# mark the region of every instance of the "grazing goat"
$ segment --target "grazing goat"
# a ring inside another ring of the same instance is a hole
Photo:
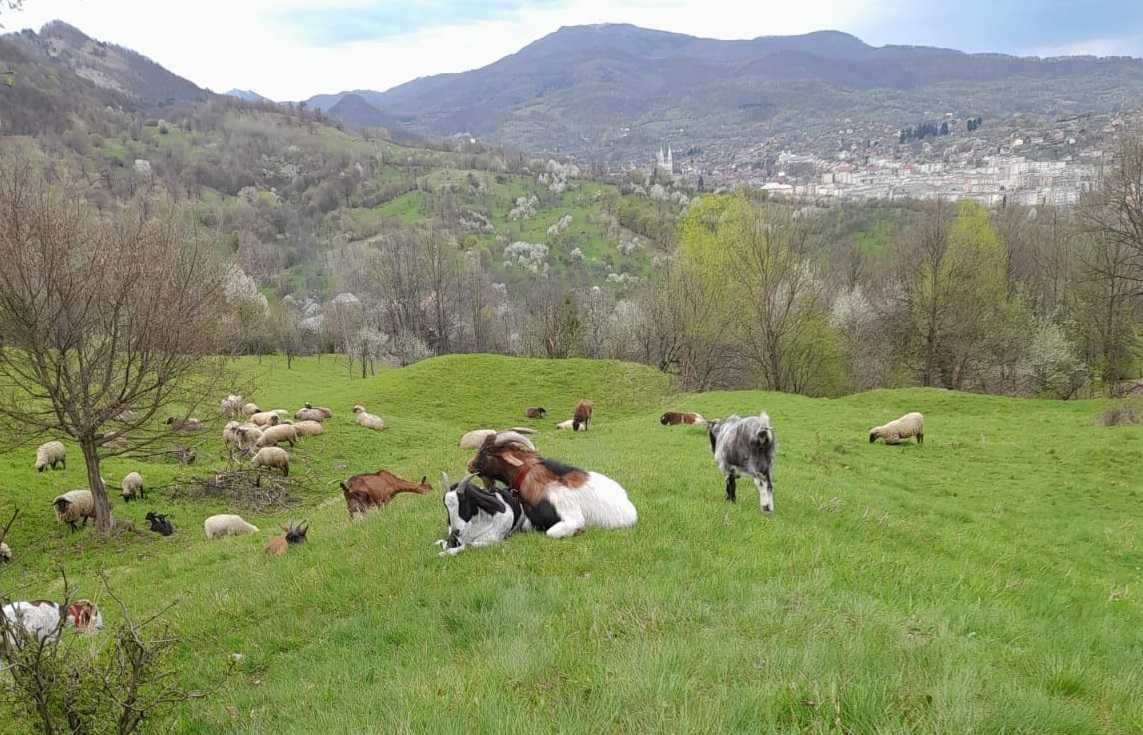
[[[280,526],[285,535],[271,539],[264,549],[265,553],[271,556],[281,556],[285,554],[289,546],[304,543],[307,539],[308,527],[308,523],[303,521],[302,523],[296,524],[292,522],[288,525]]]
[[[525,417],[532,419],[543,419],[546,415],[546,409],[542,407],[529,407],[525,409]]]
[[[149,524],[151,531],[159,534],[165,537],[173,534],[175,529],[165,514],[157,514],[153,512],[148,512],[144,518]]]
[[[572,427],[574,431],[587,430],[589,423],[591,422],[594,404],[591,400],[581,399],[577,405],[574,414]]]
[[[514,432],[504,432],[487,438],[475,457],[468,463],[468,471],[481,476],[488,488],[497,480],[514,490],[532,526],[553,538],[561,538],[572,535],[588,527],[621,528],[635,525],[638,514],[623,488],[613,480],[599,473],[585,471],[539,456]]]
[[[699,414],[695,413],[677,412],[672,411],[663,414],[660,418],[660,423],[665,426],[668,425],[678,425],[682,424],[689,425],[701,424],[705,423],[705,419]]]
[[[72,626],[80,633],[92,634],[101,630],[103,626],[102,615],[95,604],[87,600],[75,600],[62,605],[54,602],[42,600],[14,602],[4,606],[2,612],[6,620],[6,643],[13,648],[23,645],[23,641],[18,641],[10,634],[18,627],[23,629],[29,637],[39,643],[56,639],[65,627]]]
[[[738,472],[752,477],[759,492],[761,512],[768,513],[773,510],[773,489],[771,473],[776,448],[772,426],[768,415],[764,412],[756,417],[741,418],[735,415],[709,424],[708,435],[715,462],[725,478],[726,501],[736,503],[736,479]]]
[[[423,476],[419,484],[405,480],[386,470],[380,469],[376,473],[355,475],[340,483],[351,519],[359,517],[376,508],[382,508],[389,503],[392,498],[399,493],[412,492],[419,494],[430,492],[433,488],[427,482],[427,476]]]
[[[442,556],[459,554],[467,548],[491,545],[499,542],[516,532],[530,530],[531,525],[518,500],[504,486],[496,486],[490,491],[479,488],[472,481],[476,476],[471,474],[464,477],[460,483],[450,485],[448,475],[442,472],[443,501],[447,516],[447,536],[439,541]]]

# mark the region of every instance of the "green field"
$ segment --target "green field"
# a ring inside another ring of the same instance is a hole
[[[1142,428],[1097,428],[1100,402],[1027,401],[926,390],[881,391],[831,400],[758,392],[671,395],[667,378],[641,366],[587,361],[537,361],[483,356],[438,358],[361,381],[337,358],[242,361],[261,407],[296,409],[306,400],[335,410],[327,431],[293,453],[293,471],[308,481],[304,507],[287,515],[311,521],[310,543],[272,561],[260,551],[283,516],[247,518],[263,529],[253,537],[206,542],[200,521],[223,507],[174,505],[154,491],[147,502],[114,508],[141,527],[146,510],[170,510],[179,533],[167,540],[144,533],[99,544],[88,529],[74,535],[54,524],[49,501],[58,492],[85,484],[76,448],[66,471],[36,475],[30,447],[0,456],[0,518],[25,509],[9,540],[17,559],[0,572],[0,589],[22,599],[58,596],[57,566],[64,566],[82,594],[101,600],[96,572],[106,569],[114,586],[141,615],[180,599],[168,619],[183,641],[178,664],[184,684],[201,687],[218,677],[233,652],[246,658],[218,696],[179,709],[175,733],[771,732],[855,733],[1143,733]],[[439,497],[403,495],[364,521],[350,524],[335,481],[350,474],[387,467],[406,477],[460,475],[469,454],[455,447],[465,429],[519,425],[527,405],[544,405],[552,413],[536,440],[540,452],[617,478],[639,510],[639,523],[628,531],[593,531],[559,542],[534,533],[442,560],[432,542],[443,535],[445,516]],[[762,518],[751,483],[739,483],[739,504],[727,505],[703,430],[661,427],[656,418],[666,408],[698,411],[709,417],[768,410],[778,437],[774,515]],[[114,488],[129,469],[140,469],[151,487],[223,464],[215,417],[197,468],[108,461],[103,474]],[[927,417],[925,447],[869,445],[866,430],[911,409]],[[552,428],[582,396],[596,400],[595,426],[585,434],[557,434]],[[349,409],[356,402],[383,416],[390,430],[372,434],[351,423]],[[30,727],[0,711],[0,733],[27,733]],[[105,604],[106,633],[117,613]]]

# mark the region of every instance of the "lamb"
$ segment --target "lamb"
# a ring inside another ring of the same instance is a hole
[[[310,437],[322,434],[324,430],[323,425],[318,421],[308,420],[304,420],[292,425],[298,438]]]
[[[468,465],[468,471],[481,476],[489,488],[496,481],[503,482],[515,492],[532,526],[553,538],[564,538],[589,527],[622,528],[633,526],[637,520],[637,513],[625,490],[612,479],[596,472],[588,472],[539,456],[511,432],[489,437]]]
[[[547,411],[542,407],[529,407],[525,409],[525,417],[532,419],[541,419],[545,418]]]
[[[59,441],[49,441],[39,446],[36,451],[35,468],[37,472],[42,472],[49,467],[55,471],[57,464],[66,470],[66,447]]]
[[[153,512],[148,512],[144,518],[149,524],[151,531],[159,534],[165,537],[172,535],[174,532],[174,528],[165,514],[157,514]]]
[[[281,470],[283,476],[289,476],[289,456],[287,450],[277,447],[262,447],[255,455],[252,460],[252,464],[257,468],[264,467]]]
[[[569,419],[556,424],[556,430],[586,431],[586,424],[577,424],[574,419]]]
[[[385,430],[385,425],[383,420],[378,416],[368,413],[361,405],[357,405],[352,409],[357,419],[355,419],[358,424],[368,429],[376,431],[381,431]]]
[[[280,526],[285,535],[271,539],[264,549],[265,553],[272,556],[280,556],[284,555],[289,547],[298,544],[303,543],[307,540],[308,524],[304,521],[300,524],[289,523],[291,524]]]
[[[193,417],[182,419],[172,416],[165,421],[172,432],[182,433],[199,431],[202,427],[202,422],[198,419]]]
[[[923,445],[924,437],[924,416],[918,412],[911,412],[895,420],[883,425],[872,428],[869,432],[869,443],[875,443],[877,439],[882,439],[886,445],[895,445],[914,437],[918,445]]]
[[[715,462],[725,477],[726,501],[736,503],[736,479],[738,472],[752,477],[759,492],[759,501],[762,512],[769,513],[773,511],[773,489],[771,473],[776,447],[772,425],[768,414],[763,412],[757,417],[740,418],[736,415],[710,423],[708,427],[708,435]]]
[[[258,528],[242,519],[240,516],[231,514],[219,514],[207,518],[204,522],[204,529],[207,539],[215,539],[230,536],[240,536],[258,532]]]
[[[121,494],[124,502],[128,502],[133,498],[145,499],[143,478],[139,472],[131,472],[122,479],[121,486]]]
[[[582,430],[586,431],[591,420],[594,404],[591,400],[581,399],[577,405],[574,413],[573,422],[573,430],[578,431]]]
[[[78,530],[77,524],[82,520],[83,525],[86,525],[88,518],[95,518],[95,512],[93,496],[89,489],[77,489],[59,495],[52,501],[58,524],[67,524],[73,532]]]
[[[233,394],[229,394],[226,398],[221,401],[220,412],[225,418],[232,419],[237,418],[242,414],[243,404],[243,398],[239,395]]]
[[[660,418],[660,423],[665,426],[668,425],[678,425],[682,424],[689,425],[704,424],[705,420],[701,415],[696,413],[676,412],[671,411],[663,414]]]
[[[275,446],[282,443],[288,443],[292,448],[298,439],[296,430],[293,425],[274,425],[263,430],[261,436],[254,445],[259,448]]]
[[[62,604],[41,600],[14,602],[4,606],[2,611],[10,630],[20,627],[38,644],[57,639],[62,630],[69,626],[74,627],[81,634],[93,634],[99,632],[103,626],[102,616],[96,605],[90,601],[81,599]],[[13,635],[7,634],[4,641],[11,647],[18,647],[24,643],[13,640]]]
[[[380,469],[376,473],[355,475],[340,483],[351,519],[355,519],[377,508],[384,508],[396,494],[411,492],[423,495],[433,489],[427,482],[427,475],[417,484],[403,479],[384,469]]]
[[[260,408],[256,404],[252,402],[248,402],[241,408],[241,413],[244,417],[248,418],[255,414],[260,412]]]
[[[476,476],[469,474],[459,483],[450,486],[447,474],[442,473],[443,500],[446,511],[448,524],[446,537],[436,542],[442,549],[441,556],[458,554],[467,548],[491,545],[499,542],[516,532],[531,530],[531,525],[519,502],[508,489],[501,486],[494,487],[491,492],[477,487],[472,481]]]

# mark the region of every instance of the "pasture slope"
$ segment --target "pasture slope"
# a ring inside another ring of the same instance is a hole
[[[0,572],[2,588],[30,598],[59,594],[53,570],[63,564],[82,594],[99,598],[96,570],[106,568],[115,586],[140,613],[180,598],[169,622],[185,642],[179,666],[185,683],[202,686],[218,675],[234,651],[246,657],[222,693],[179,711],[178,733],[622,733],[657,732],[958,733],[1143,733],[1143,543],[1140,518],[1142,430],[1094,426],[1101,403],[1026,401],[924,390],[881,391],[833,400],[754,392],[670,395],[666,378],[646,368],[606,362],[522,360],[474,355],[436,359],[361,381],[336,358],[244,361],[262,407],[298,408],[305,399],[335,409],[328,432],[294,452],[294,471],[311,479],[304,509],[288,515],[311,521],[310,543],[278,559],[265,559],[260,548],[283,517],[250,517],[263,531],[252,537],[207,543],[200,520],[221,507],[172,505],[155,492],[147,502],[115,508],[140,526],[146,509],[170,510],[179,532],[168,540],[146,534],[104,545],[54,526],[49,502],[56,492],[84,484],[77,451],[65,472],[34,474],[31,448],[0,456],[0,514],[26,509],[10,540],[18,560]],[[438,497],[399,496],[387,510],[350,525],[335,482],[348,474],[387,467],[406,477],[460,475],[468,455],[455,446],[464,429],[532,423],[542,429],[536,441],[543,453],[613,476],[626,487],[641,516],[631,531],[594,531],[560,542],[534,534],[444,560],[430,543],[443,535],[444,513]],[[739,504],[728,506],[702,429],[658,426],[657,417],[666,407],[698,411],[707,417],[768,410],[779,438],[774,516],[762,519],[751,484],[740,484]],[[142,469],[150,487],[221,462],[217,416],[196,469],[108,461],[104,474],[113,487],[129,469]],[[866,429],[908,410],[922,410],[928,418],[925,447],[869,445]],[[551,428],[582,396],[597,402],[594,428],[586,434],[555,433]],[[391,429],[379,434],[356,428],[348,410],[357,401],[383,416]],[[544,405],[551,414],[543,423],[522,420],[525,405]],[[26,733],[29,727],[3,714],[0,733]]]

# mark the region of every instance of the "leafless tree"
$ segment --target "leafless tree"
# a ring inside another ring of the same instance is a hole
[[[89,209],[79,192],[46,185],[28,164],[0,164],[0,351],[0,421],[12,438],[71,437],[81,448],[95,501],[96,529],[106,535],[113,528],[110,507],[100,476],[100,455],[125,453],[153,443],[166,434],[159,418],[176,409],[186,415],[215,390],[224,375],[225,360],[218,356],[226,338],[217,330],[224,308],[223,271],[206,246],[184,227],[177,213],[149,217],[133,206],[114,216],[101,216]]]

